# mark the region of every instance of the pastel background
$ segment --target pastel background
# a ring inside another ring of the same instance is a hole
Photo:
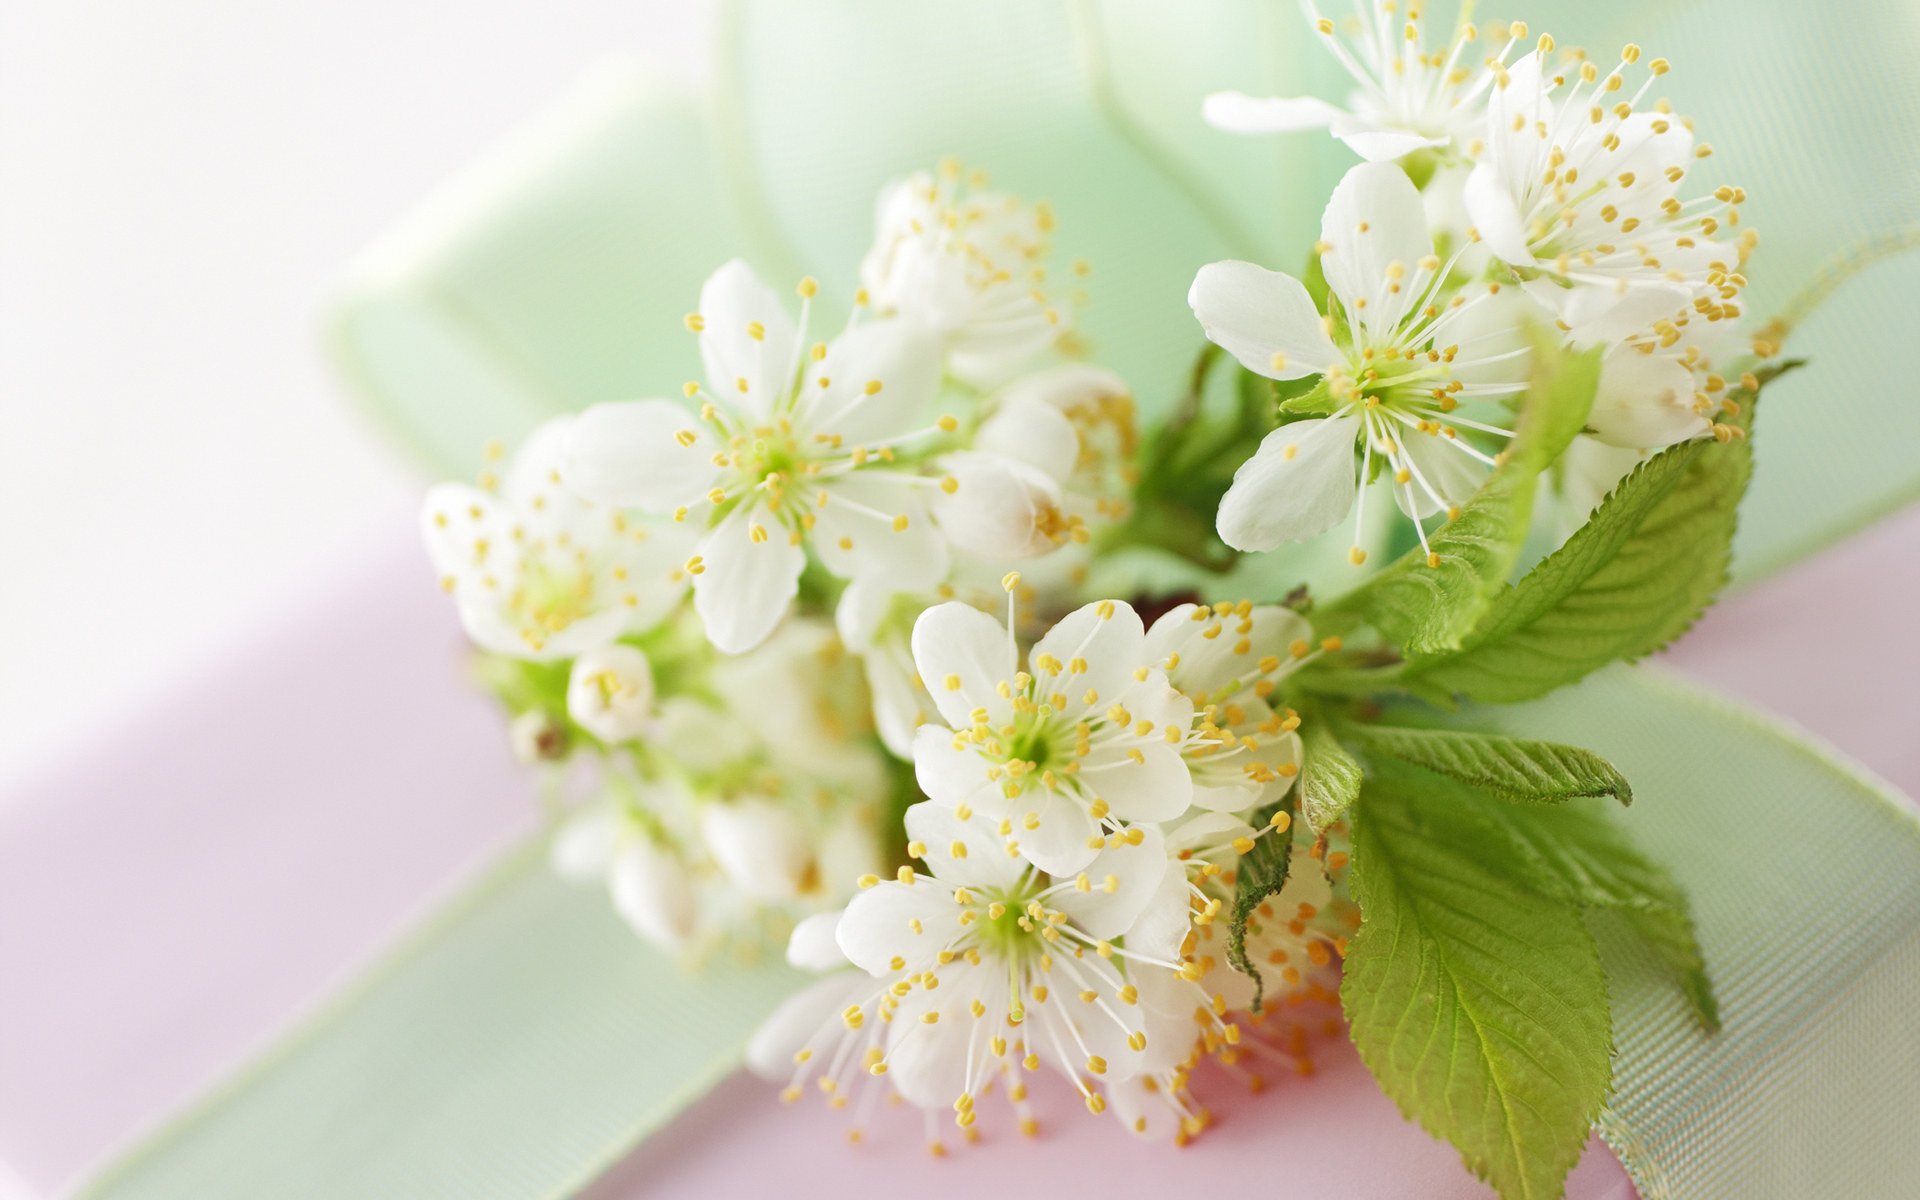
[[[704,61],[705,4],[564,0],[540,6],[423,3],[49,2],[11,5],[0,52],[0,669],[0,861],[32,867],[0,873],[0,1200],[43,1200],[86,1165],[257,1049],[533,821],[489,709],[458,688],[456,634],[410,541],[418,479],[351,406],[318,350],[317,315],[337,268],[450,175],[617,47],[659,70],[696,73]],[[1804,724],[1910,793],[1920,789],[1912,684],[1920,652],[1905,630],[1920,577],[1920,516],[1910,510],[1730,601],[1669,658],[1683,671]],[[900,1122],[901,1145],[849,1155],[821,1114],[783,1115],[765,1090],[735,1079],[608,1178],[593,1195],[733,1194],[771,1185],[773,1165],[810,1155],[800,1177],[827,1194],[920,1167],[916,1122]],[[1424,1177],[1431,1195],[1478,1195],[1444,1149],[1397,1125],[1353,1060],[1331,1053],[1323,1077],[1241,1105],[1201,1153],[1228,1157],[1280,1138],[1301,1151],[1301,1194],[1347,1194],[1356,1162]],[[1034,1151],[1000,1151],[1002,1168],[1060,1181],[1074,1154],[1111,1153],[1112,1143],[1068,1131]],[[1595,1155],[1576,1180],[1585,1198],[1626,1194],[1615,1167]],[[317,771],[293,755],[327,752],[302,727],[325,726],[348,748]],[[1127,1150],[1123,1162],[1173,1178],[1196,1161]],[[1342,1117],[1369,1122],[1371,1144],[1338,1146]],[[951,1163],[920,1194],[964,1191]],[[381,688],[352,687],[350,667],[383,673]],[[1270,1139],[1254,1121],[1299,1109]],[[189,878],[165,870],[179,860],[208,866]]]
[[[420,479],[349,403],[321,354],[320,310],[342,266],[436,187],[614,53],[654,70],[692,75],[703,68],[709,5],[703,0],[556,0],[536,6],[493,0],[298,0],[264,5],[238,0],[13,0],[0,26],[0,515],[0,785],[91,735],[102,719],[148,702],[195,664],[325,586],[380,533],[410,520]]]

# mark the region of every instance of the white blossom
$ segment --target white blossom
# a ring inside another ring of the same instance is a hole
[[[1194,716],[1191,704],[1148,661],[1143,623],[1129,605],[1109,600],[1083,606],[1059,622],[1032,647],[1027,670],[1020,670],[1014,634],[996,619],[966,604],[951,601],[925,611],[914,627],[912,646],[916,665],[944,724],[924,724],[912,743],[916,776],[925,794],[965,818],[977,813],[999,827],[1008,853],[1016,853],[1050,873],[1071,875],[1099,853],[1105,836],[1129,823],[1164,821],[1185,811],[1192,799],[1192,784],[1181,751]]]
[[[1233,91],[1207,96],[1203,115],[1214,126],[1236,133],[1266,133],[1325,128],[1367,161],[1390,161],[1421,152],[1468,154],[1480,137],[1488,90],[1500,65],[1527,35],[1525,24],[1489,26],[1485,50],[1477,46],[1483,31],[1463,17],[1442,45],[1428,46],[1421,0],[1401,6],[1396,0],[1356,0],[1352,17],[1343,21],[1322,16],[1310,2],[1304,4],[1310,21],[1355,85],[1344,109],[1314,97],[1255,97]]]
[[[893,881],[870,878],[833,927],[834,943],[857,971],[830,976],[785,1003],[753,1039],[748,1062],[765,1076],[789,1079],[787,1098],[797,1098],[808,1081],[838,1104],[876,1077],[921,1108],[951,1108],[961,1129],[974,1125],[976,1099],[990,1083],[1003,1082],[1025,1128],[1033,1129],[1019,1072],[1046,1065],[1070,1080],[1093,1113],[1104,1112],[1110,1091],[1146,1073],[1170,1096],[1182,1094],[1185,1068],[1194,1059],[1196,1010],[1221,1040],[1237,1040],[1192,982],[1202,968],[1179,957],[1188,928],[1186,891],[1162,888],[1170,863],[1159,832],[1142,826],[1106,848],[1080,874],[1056,879],[1007,853],[981,818],[962,818],[946,806],[922,802],[906,814],[910,851],[927,863],[928,875],[904,867]],[[815,967],[831,963],[822,920],[797,929],[789,958]]]
[[[1497,438],[1511,437],[1511,430],[1455,413],[1462,401],[1509,397],[1527,384],[1524,302],[1495,284],[1473,285],[1447,295],[1450,266],[1435,256],[1419,193],[1397,165],[1370,162],[1351,169],[1337,186],[1324,214],[1319,252],[1329,291],[1328,313],[1321,315],[1300,280],[1244,262],[1211,263],[1197,274],[1188,298],[1208,337],[1254,373],[1279,381],[1319,375],[1325,388],[1326,415],[1291,422],[1267,435],[1253,457],[1240,467],[1217,515],[1222,540],[1241,550],[1270,550],[1285,542],[1306,540],[1331,528],[1353,510],[1378,456],[1397,505],[1417,522],[1457,507],[1477,488],[1493,458],[1460,432],[1464,428]],[[1356,564],[1366,557],[1356,544],[1351,555]]]
[[[1649,110],[1638,108],[1652,84],[1669,70],[1665,59],[1650,61],[1634,94],[1623,98],[1627,77],[1641,60],[1640,48],[1629,45],[1611,71],[1584,57],[1558,68],[1545,63],[1549,40],[1501,73],[1488,103],[1485,151],[1467,180],[1462,198],[1479,236],[1493,254],[1523,274],[1529,293],[1555,312],[1577,345],[1613,342],[1688,309],[1713,322],[1739,315],[1743,264],[1756,239],[1751,229],[1733,239],[1744,190],[1724,185],[1693,199],[1681,199],[1681,188],[1695,163],[1712,153],[1662,101]]]
[[[880,315],[899,315],[936,332],[946,345],[948,371],[973,386],[991,387],[1011,377],[1057,341],[1063,322],[1060,309],[1043,291],[1045,263],[1054,219],[1045,204],[1028,205],[1015,197],[981,189],[985,178],[977,173],[965,179],[959,165],[949,160],[935,173],[919,173],[886,187],[877,202],[875,241],[861,264],[860,277],[869,302]]]
[[[520,658],[547,660],[569,657],[612,641],[622,633],[654,624],[676,605],[684,591],[685,540],[673,528],[631,520],[624,512],[588,503],[563,484],[558,471],[576,419],[557,417],[536,429],[499,479],[488,478],[483,488],[449,483],[430,488],[422,507],[423,540],[443,586],[453,596],[467,634],[485,650]]]
[[[933,482],[894,465],[900,448],[922,446],[954,427],[952,417],[936,420],[930,412],[939,373],[938,346],[912,322],[895,319],[856,323],[831,342],[807,347],[805,321],[814,287],[803,281],[803,317],[797,328],[776,295],[737,260],[719,269],[701,290],[701,311],[687,320],[698,333],[709,386],[686,388],[698,411],[665,399],[599,405],[580,415],[568,440],[565,478],[582,493],[612,504],[631,505],[693,523],[704,532],[685,568],[693,578],[696,608],[714,645],[728,654],[746,651],[767,637],[793,601],[809,547],[832,573],[851,579],[870,574],[931,584],[946,573],[947,548],[928,518],[922,491]]]

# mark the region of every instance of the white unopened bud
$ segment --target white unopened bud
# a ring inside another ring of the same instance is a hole
[[[802,890],[812,864],[812,851],[798,822],[789,811],[766,799],[708,804],[701,812],[701,832],[711,856],[732,883],[755,899],[774,901],[792,898]]]
[[[985,560],[1000,562],[1031,558],[1051,551],[1069,538],[1070,522],[1062,510],[1062,494],[1055,480],[1031,465],[999,455],[976,452],[962,452],[943,457],[939,466],[957,483],[951,492],[941,489],[933,491],[933,515],[948,540],[961,551]]]
[[[1080,456],[1080,440],[1072,422],[1062,409],[1047,401],[1048,394],[1022,381],[1002,395],[999,408],[977,429],[972,445],[975,450],[1025,463],[1056,481],[1065,481],[1071,476]]]
[[[692,935],[696,922],[696,903],[692,880],[680,858],[673,851],[646,838],[636,838],[623,846],[614,859],[608,876],[614,908],[643,939],[667,949],[678,949]]]
[[[584,652],[572,666],[567,697],[568,711],[574,722],[604,742],[620,742],[638,737],[647,731],[652,716],[654,684],[649,662],[644,653],[630,645],[615,643]]]
[[[529,763],[558,761],[565,758],[569,748],[567,732],[562,724],[546,712],[537,710],[524,713],[514,719],[509,726],[509,744],[516,757],[522,762]]]

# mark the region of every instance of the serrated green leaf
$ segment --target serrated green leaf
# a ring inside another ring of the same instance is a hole
[[[1289,875],[1294,824],[1290,821],[1284,829],[1271,830],[1255,840],[1253,849],[1241,857],[1238,864],[1235,898],[1229,921],[1227,940],[1227,954],[1231,966],[1254,980],[1255,990],[1251,1011],[1260,1012],[1264,989],[1264,978],[1246,954],[1245,943],[1248,923],[1255,910],[1269,897],[1281,891]],[[1258,829],[1270,824],[1276,812],[1292,809],[1290,797],[1258,812],[1254,823]]]
[[[1303,767],[1298,783],[1301,810],[1313,831],[1323,831],[1343,816],[1359,796],[1363,780],[1362,767],[1341,744],[1324,720],[1308,722],[1303,732]]]
[[[1370,780],[1356,821],[1351,885],[1364,919],[1348,950],[1340,993],[1361,1058],[1409,1118],[1458,1147],[1468,1168],[1510,1200],[1561,1196],[1566,1175],[1578,1160],[1611,1081],[1609,1005],[1597,949],[1576,906],[1542,899],[1516,881],[1526,868],[1518,850],[1485,822],[1476,809],[1438,802],[1388,771]]]
[[[1518,428],[1501,464],[1459,512],[1427,539],[1430,548],[1411,551],[1331,607],[1331,617],[1365,620],[1409,656],[1456,649],[1477,626],[1512,572],[1528,530],[1537,480],[1582,428],[1592,404],[1599,373],[1598,349],[1577,353],[1554,344],[1547,333],[1535,329],[1533,378],[1522,400]]]
[[[1716,999],[1706,970],[1686,895],[1665,868],[1642,855],[1622,829],[1602,812],[1574,805],[1545,809],[1487,806],[1487,812],[1534,862],[1530,877],[1535,885],[1583,908],[1620,912],[1673,973],[1703,1026],[1716,1031],[1720,1024]]]
[[[1710,440],[1687,442],[1668,448],[1636,468],[1567,542],[1497,598],[1483,625],[1455,652],[1409,663],[1396,674],[1408,684],[1489,702],[1514,702],[1541,696],[1615,661],[1632,661],[1662,648],[1688,629],[1727,581],[1738,506],[1753,469],[1750,437],[1723,444]],[[1737,427],[1750,429],[1755,397],[1749,394]]]
[[[1630,784],[1608,761],[1591,751],[1563,744],[1468,731],[1367,724],[1355,724],[1343,732],[1364,751],[1424,768],[1507,802],[1555,804],[1578,798],[1611,797],[1630,805],[1632,796]]]

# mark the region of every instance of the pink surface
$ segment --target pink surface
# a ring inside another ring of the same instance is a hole
[[[485,857],[533,825],[526,784],[507,759],[496,715],[462,681],[459,633],[410,537],[411,521],[395,518],[395,542],[277,633],[216,664],[136,723],[102,731],[96,756],[59,764],[0,807],[0,1161],[39,1195],[51,1196],[112,1148],[249,1056],[361,965]],[[758,1083],[736,1077],[643,1147],[592,1191],[596,1199],[810,1192],[896,1185],[913,1168],[916,1196],[978,1195],[988,1179],[1142,1190],[1179,1185],[1197,1165],[1207,1180],[1269,1178],[1281,1162],[1293,1195],[1484,1197],[1447,1149],[1401,1122],[1348,1051],[1329,1041],[1318,1052],[1320,1073],[1250,1096],[1223,1080],[1209,1091],[1220,1123],[1194,1146],[1176,1153],[1136,1144],[1111,1122],[1057,1119],[1032,1143],[1011,1135],[986,1106],[986,1143],[928,1168],[919,1121],[893,1113],[860,1148],[845,1145],[842,1122],[816,1105],[785,1109]],[[1694,675],[1801,722],[1907,790],[1920,792],[1920,743],[1904,693],[1920,664],[1920,646],[1901,636],[1920,577],[1920,510],[1912,510],[1749,594],[1730,599],[1668,657]],[[1596,1142],[1575,1177],[1571,1195],[1589,1200],[1633,1195],[1615,1161]]]

